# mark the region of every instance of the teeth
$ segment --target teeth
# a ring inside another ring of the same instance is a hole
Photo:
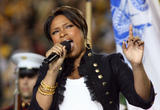
[[[68,42],[73,42],[73,40],[65,40]]]

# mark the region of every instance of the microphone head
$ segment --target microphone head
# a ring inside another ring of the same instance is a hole
[[[65,45],[65,47],[67,51],[67,55],[71,50],[71,44],[72,40],[68,40],[70,41],[64,41],[61,43],[64,47]]]

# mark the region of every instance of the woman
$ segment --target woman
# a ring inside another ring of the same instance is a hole
[[[88,45],[86,45],[87,29],[87,25],[85,20],[80,11],[74,8],[68,6],[64,6],[58,8],[47,20],[44,28],[47,38],[53,42],[53,46],[46,54],[46,58],[53,52],[60,55],[60,58],[46,66],[44,62],[40,70],[41,74],[35,86],[33,95],[34,94],[30,108],[32,110],[41,110],[39,109],[48,110],[86,110],[90,109],[95,110],[119,110],[119,93],[122,92],[122,93],[132,105],[138,106],[142,108],[149,108],[152,104],[154,100],[154,92],[152,84],[148,78],[143,67],[142,60],[144,48],[144,43],[137,37],[133,37],[132,32],[132,27],[130,27],[130,33],[129,38],[127,43],[127,47],[124,41],[122,47],[125,55],[132,65],[133,71],[125,64],[121,53],[108,55],[96,54],[92,52]],[[61,45],[61,42],[71,40],[71,49],[70,54],[66,52],[65,46]]]

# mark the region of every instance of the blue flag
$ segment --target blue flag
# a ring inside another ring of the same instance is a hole
[[[159,69],[160,61],[160,15],[159,10],[160,12],[160,7],[158,1],[159,0],[110,0],[111,5],[112,19],[114,34],[116,43],[117,51],[118,52],[122,52],[121,45],[122,47],[122,42],[127,40],[129,36],[129,25],[132,24],[133,28],[133,35],[136,36],[140,37],[145,42],[144,49],[143,64],[146,72],[148,76],[151,80],[154,86],[156,94],[155,101],[153,105],[149,110],[160,110],[160,67]],[[142,110],[142,109],[129,105],[127,110]]]

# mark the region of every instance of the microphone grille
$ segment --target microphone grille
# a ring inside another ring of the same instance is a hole
[[[65,41],[61,43],[62,45],[66,47],[67,52],[68,54],[71,50],[71,44],[69,44],[73,41]]]

